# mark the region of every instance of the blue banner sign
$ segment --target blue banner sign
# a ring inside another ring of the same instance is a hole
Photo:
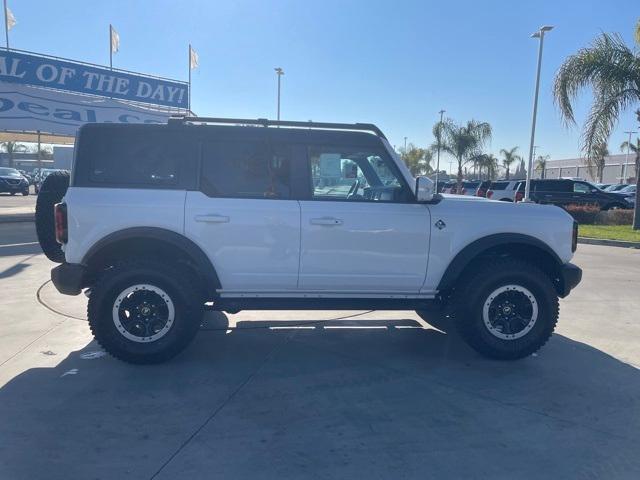
[[[188,105],[188,88],[187,83],[114,70],[104,67],[90,65],[10,50],[11,51],[0,51],[0,81],[43,87],[105,97],[186,109]]]

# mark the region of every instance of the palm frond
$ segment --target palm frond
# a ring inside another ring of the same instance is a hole
[[[569,56],[557,72],[554,84],[554,100],[557,105],[566,124],[571,124],[575,123],[574,113],[572,103],[582,89],[593,86],[596,94],[618,92],[630,89],[640,92],[640,59],[624,43],[619,35],[602,33],[589,47],[579,50],[575,55]]]

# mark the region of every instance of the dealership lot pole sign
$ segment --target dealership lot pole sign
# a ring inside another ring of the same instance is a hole
[[[114,70],[108,68],[10,50],[0,52],[0,81],[99,96],[184,109],[189,106],[188,97],[188,83]]]

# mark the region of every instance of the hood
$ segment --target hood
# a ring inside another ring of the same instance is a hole
[[[442,193],[441,196],[449,201],[479,201],[499,203],[505,203],[497,201],[488,199],[484,197],[473,196],[469,195],[464,195],[450,194]]]

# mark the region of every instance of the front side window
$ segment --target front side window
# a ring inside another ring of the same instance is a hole
[[[245,141],[239,142],[223,141],[205,143],[203,152],[201,186],[201,190],[207,195],[213,197],[246,198],[290,199],[290,170],[291,156],[290,147],[285,145],[272,145],[262,141]]]
[[[375,201],[403,202],[410,200],[410,194],[404,186],[401,180],[400,173],[390,158],[384,153],[365,148],[343,147],[314,147],[309,148],[308,156],[310,165],[312,194],[314,199],[328,200]]]

